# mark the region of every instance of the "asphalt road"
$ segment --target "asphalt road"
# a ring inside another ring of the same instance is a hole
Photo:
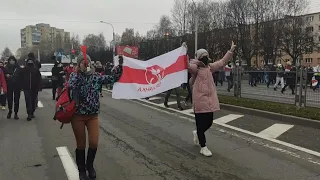
[[[191,131],[196,127],[191,118],[186,117],[178,113],[145,103],[123,100],[113,100],[107,92],[101,100],[100,127],[100,139],[97,157],[95,164],[99,180],[109,179],[114,180],[155,180],[160,179],[203,180],[207,179],[222,180],[318,180],[320,176],[319,172],[320,166],[320,158],[277,144],[223,127],[215,125],[207,132],[208,146],[213,153],[212,157],[204,157],[199,154],[199,147],[193,145]],[[6,119],[6,111],[1,112],[0,127],[0,180],[68,180],[67,173],[71,178],[75,166],[71,163],[61,164],[67,161],[69,154],[59,155],[56,149],[58,147],[65,147],[74,159],[75,140],[70,125],[66,125],[61,131],[60,124],[52,120],[55,102],[51,98],[50,90],[45,90],[38,96],[44,107],[37,109],[36,118],[30,122],[26,122],[25,107],[21,98],[20,120]],[[238,122],[238,126],[249,129],[251,122],[260,120],[253,117],[246,123]],[[222,111],[215,114],[215,118],[224,117],[231,112]],[[250,116],[245,115],[230,123],[240,120],[250,119]],[[262,125],[270,121],[266,120]],[[171,107],[174,109],[174,102]],[[260,129],[264,129],[261,124]],[[294,136],[286,135],[290,138]]]
[[[269,101],[285,103],[292,104],[294,104],[294,100],[295,96],[291,94],[291,90],[287,87],[285,92],[282,95],[280,85],[277,91],[274,91],[272,83],[268,89],[266,85],[267,84],[257,84],[257,87],[253,87],[249,85],[247,80],[244,80],[240,83],[242,83],[241,96],[245,98],[246,98]],[[309,87],[307,88],[306,97],[306,105],[309,106],[316,107],[320,107],[320,91],[318,90],[314,91]],[[234,92],[232,91],[235,89],[231,89],[231,92],[227,92],[227,84],[228,83],[224,82],[222,87],[218,82],[218,84],[217,88],[218,94],[224,95],[228,95],[233,96]],[[302,92],[304,96],[304,89]],[[297,88],[298,90],[297,91],[299,92],[299,88]]]

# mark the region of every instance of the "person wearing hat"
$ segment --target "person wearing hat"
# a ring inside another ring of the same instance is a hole
[[[5,68],[5,74],[7,82],[8,90],[7,94],[8,108],[9,110],[7,115],[7,119],[10,119],[12,115],[13,111],[12,110],[14,105],[14,119],[19,119],[18,114],[19,108],[19,104],[21,92],[20,83],[18,80],[19,79],[18,74],[20,70],[20,66],[19,66],[15,57],[14,56],[10,56],[8,60],[8,62],[9,62]]]
[[[119,80],[122,73],[122,66],[118,66],[118,67],[113,75],[103,75],[96,73],[91,61],[91,59],[89,55],[84,56],[83,54],[80,54],[77,59],[77,66],[75,72],[71,73],[68,83],[69,88],[77,95],[79,101],[76,112],[71,121],[71,123],[75,137],[77,145],[76,154],[76,163],[78,167],[79,175],[80,180],[88,180],[87,172],[88,170],[88,174],[91,179],[96,179],[96,172],[93,166],[97,150],[99,135],[99,126],[98,115],[100,111],[99,94],[99,89],[103,83],[113,83]],[[86,135],[85,128],[87,128],[88,136],[89,146],[87,154],[87,159],[85,159]]]
[[[61,91],[63,88],[64,79],[63,76],[65,73],[63,67],[63,66],[59,60],[56,60],[54,66],[51,71],[52,73],[52,96],[53,100],[56,100],[56,95],[58,95],[62,92]]]
[[[296,94],[295,93],[296,76],[296,71],[297,71],[296,67],[292,66],[292,64],[290,60],[289,62],[288,60],[287,65],[285,69],[285,78],[286,82],[284,87],[282,88],[281,93],[285,93],[283,92],[286,91],[286,87],[288,87],[288,85],[291,90],[292,95]]]
[[[39,60],[36,60],[35,56],[33,52],[30,52],[28,55],[28,59],[32,59],[34,63],[34,65],[39,71],[41,67],[41,64]],[[38,95],[37,93],[36,102],[36,107],[38,107]]]
[[[277,75],[276,76],[276,82],[274,86],[274,91],[277,91],[278,84],[281,83],[281,88],[283,89],[285,85],[284,84],[284,72],[285,70],[282,64],[278,64],[276,70]]]
[[[35,63],[33,58],[28,58],[25,64],[26,64],[24,68],[22,68],[19,72],[19,82],[21,82],[21,87],[24,93],[27,111],[28,117],[27,115],[27,120],[30,121],[34,118],[35,118],[34,114],[37,102],[38,91],[42,90],[41,89],[41,75],[39,69],[35,67]]]
[[[214,112],[220,110],[219,102],[216,89],[214,85],[213,86],[214,82],[212,74],[222,68],[231,60],[233,56],[233,52],[235,51],[236,45],[232,42],[231,48],[225,55],[222,59],[213,63],[210,63],[209,53],[204,49],[199,49],[196,53],[196,59],[191,61],[188,65],[188,69],[192,76],[190,80],[190,84],[193,85],[193,108],[195,115],[196,126],[196,130],[192,132],[194,137],[193,139],[195,144],[201,146],[200,154],[208,157],[212,156],[212,152],[207,148],[206,144],[206,140],[205,133],[212,125]],[[185,43],[182,45],[186,47]]]

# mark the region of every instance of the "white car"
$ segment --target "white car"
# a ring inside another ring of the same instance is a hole
[[[40,72],[42,77],[42,87],[52,87],[52,73],[51,71],[54,66],[54,64],[49,64],[49,63],[47,64],[41,64]]]

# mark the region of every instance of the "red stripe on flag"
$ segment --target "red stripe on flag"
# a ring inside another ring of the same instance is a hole
[[[131,68],[127,66],[123,66],[123,73],[121,77],[118,82],[123,83],[130,83],[145,84],[149,84],[146,79],[146,70],[141,69],[137,69]],[[166,76],[173,73],[179,72],[183,70],[187,69],[187,56],[185,55],[183,55],[178,57],[177,61],[168,67],[164,69],[164,71],[160,72],[160,74],[164,74],[162,78],[162,79]],[[147,73],[148,77],[152,76],[156,79],[156,76],[153,76],[151,72],[149,69]],[[151,81],[154,82],[156,81]]]

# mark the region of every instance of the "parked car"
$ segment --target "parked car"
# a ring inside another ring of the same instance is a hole
[[[41,64],[40,72],[42,77],[42,84],[43,88],[51,88],[52,86],[52,73],[51,71],[54,66],[54,64]]]

